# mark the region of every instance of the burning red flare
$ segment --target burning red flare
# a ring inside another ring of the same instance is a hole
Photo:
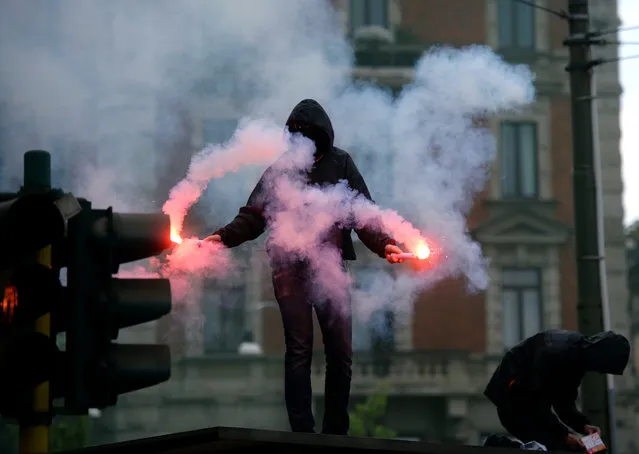
[[[179,233],[177,231],[174,227],[171,227],[170,237],[171,241],[179,245],[180,244],[182,244],[183,240]]]
[[[430,248],[425,242],[421,242],[417,247],[415,253],[416,257],[421,260],[424,260],[429,258],[431,254],[431,252]]]
[[[14,313],[18,305],[18,295],[17,288],[12,285],[8,285],[4,290],[4,296],[1,302],[0,307],[0,318],[3,322],[7,323],[11,322],[14,316]]]

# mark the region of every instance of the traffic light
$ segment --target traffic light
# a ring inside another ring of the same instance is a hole
[[[55,193],[43,193],[39,194],[16,195],[16,197],[6,201],[0,202],[0,238],[3,243],[3,250],[0,256],[0,264],[4,266],[15,264],[17,260],[31,256],[44,247],[61,239],[65,233],[65,219],[63,214],[56,204]]]
[[[165,345],[133,345],[114,342],[120,329],[155,320],[171,311],[171,291],[168,279],[124,279],[114,277],[121,264],[155,256],[172,246],[170,238],[170,220],[165,214],[146,214],[114,213],[111,208],[103,210],[93,209],[90,201],[80,199],[81,212],[69,221],[67,242],[64,253],[67,270],[67,295],[69,307],[66,325],[66,350],[68,365],[65,381],[65,408],[77,413],[84,413],[90,408],[103,408],[115,404],[120,394],[156,385],[169,379],[171,363],[169,347]]]
[[[11,198],[4,197],[0,204],[0,239],[2,246],[0,257],[0,354],[0,414],[23,421],[34,413],[29,401],[32,390],[41,383],[54,379],[62,366],[62,358],[49,334],[35,328],[38,320],[61,307],[63,290],[57,274],[41,258],[42,249],[64,238],[68,216],[62,208],[72,195],[63,195],[59,192],[46,191],[38,194],[17,193]]]

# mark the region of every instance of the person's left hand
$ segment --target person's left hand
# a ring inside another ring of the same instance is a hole
[[[591,425],[585,425],[584,428],[585,432],[589,435],[595,434],[596,433],[599,435],[601,435],[601,430],[599,427]]]
[[[399,259],[393,254],[400,254],[404,252],[398,247],[398,246],[390,244],[389,244],[385,246],[385,255],[388,262],[392,264],[396,263],[400,263],[404,261],[403,259]]]

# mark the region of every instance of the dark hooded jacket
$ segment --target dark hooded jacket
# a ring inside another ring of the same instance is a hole
[[[334,146],[334,133],[331,121],[324,109],[316,100],[306,99],[295,105],[285,125],[300,124],[308,125],[316,132],[311,135],[317,149],[315,155],[316,160],[308,176],[308,183],[322,186],[336,184],[341,180],[346,180],[350,188],[372,201],[371,195],[363,178],[350,155],[345,151]],[[275,170],[273,165],[266,170],[250,195],[246,205],[240,209],[238,215],[227,225],[213,233],[220,235],[223,243],[228,247],[235,247],[247,241],[256,239],[264,232],[267,226],[265,215],[265,207],[269,203],[268,195],[265,191],[265,177]],[[366,228],[355,230],[359,237],[366,247],[381,257],[385,257],[385,245],[396,244],[394,240],[377,230]],[[356,256],[352,241],[350,228],[340,228],[336,227],[327,236],[326,241],[334,244],[341,251],[343,260],[355,260]]]
[[[498,407],[510,405],[521,405],[529,409],[534,406],[537,413],[545,413],[556,429],[558,435],[565,435],[569,431],[559,423],[551,412],[551,407],[562,422],[577,431],[582,431],[588,420],[576,407],[579,386],[586,372],[595,372],[618,375],[622,374],[628,362],[630,353],[630,345],[627,338],[609,331],[586,337],[580,333],[562,330],[548,330],[530,337],[508,351],[495,371],[484,392],[485,396]]]

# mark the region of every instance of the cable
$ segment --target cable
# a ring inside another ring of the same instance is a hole
[[[639,53],[638,55],[634,55],[622,57],[608,58],[599,58],[590,60],[582,64],[570,64],[566,67],[566,71],[570,72],[575,71],[588,71],[598,66],[608,63],[614,63],[626,60],[639,59]]]
[[[638,55],[634,55],[619,57],[604,59],[597,59],[593,60],[594,65],[597,66],[602,64],[609,63],[617,62],[626,60],[639,59],[639,53]]]
[[[606,35],[613,34],[625,31],[639,30],[639,26],[634,26],[618,27],[613,29],[595,30],[589,32],[578,36],[572,36],[564,40],[564,45],[568,46],[581,45],[587,46],[628,45],[639,45],[639,42],[631,42],[611,41],[600,38]],[[578,70],[589,70],[599,65],[633,59],[639,59],[639,55],[632,55],[632,56],[603,59],[593,59],[578,67],[569,65],[566,69],[569,71]],[[512,0],[513,2],[523,4],[556,16],[567,21],[573,20],[572,16],[563,10],[556,10],[542,6],[530,0]]]
[[[533,1],[523,0],[513,0],[514,2],[523,4],[539,10],[547,12],[547,13],[552,14],[562,19],[567,20],[571,19],[568,13],[563,10],[559,10],[559,11],[539,5]]]
[[[565,46],[579,45],[582,46],[608,46],[612,45],[616,46],[629,45],[639,45],[639,41],[615,41],[594,37],[590,34],[585,35],[581,34],[582,35],[574,35],[574,37],[566,38],[563,42]]]
[[[542,6],[530,0],[512,0],[513,2],[523,4],[528,6],[548,13],[565,20],[569,21],[573,18],[564,10],[556,10]],[[611,29],[598,30],[594,30],[588,33],[588,37],[598,37],[625,31],[639,30],[639,25],[631,26],[619,27]],[[631,44],[629,43],[623,43],[605,42],[597,45],[624,44]]]
[[[625,27],[620,27],[612,29],[608,29],[595,31],[592,33],[596,33],[597,36],[602,36],[615,33],[629,31],[638,30],[639,26],[627,26]]]

